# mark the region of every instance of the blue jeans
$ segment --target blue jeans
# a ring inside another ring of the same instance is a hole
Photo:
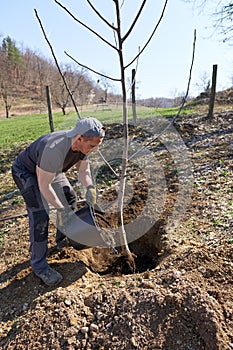
[[[49,207],[46,201],[43,197],[39,189],[36,174],[28,172],[24,165],[16,160],[12,166],[12,176],[23,197],[25,202],[29,220],[30,246],[30,260],[32,268],[35,273],[40,273],[48,268],[48,264],[46,259],[48,250],[48,236],[49,214]],[[76,194],[64,173],[59,173],[55,178],[52,184],[52,186],[61,202],[65,206],[69,205],[74,211],[76,208]],[[63,233],[57,229],[56,236],[56,243],[65,237]]]

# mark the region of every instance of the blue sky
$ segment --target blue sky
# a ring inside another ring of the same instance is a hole
[[[222,43],[219,36],[213,33],[211,14],[211,8],[206,7],[203,12],[180,0],[169,0],[164,16],[151,42],[139,59],[137,71],[137,97],[143,98],[156,97],[174,97],[186,91],[192,55],[194,28],[197,32],[195,58],[190,89],[190,95],[195,96],[202,90],[196,84],[202,84],[204,75],[211,79],[213,64],[218,64],[217,85],[217,90],[222,90],[233,85],[233,47]],[[28,47],[46,58],[52,58],[50,50],[44,38],[34,12],[36,9],[57,57],[60,63],[74,63],[64,54],[65,50],[78,61],[102,73],[115,77],[119,77],[119,63],[117,53],[77,23],[68,15],[52,0],[31,0],[27,1],[7,0],[0,3],[0,30],[1,40],[8,35],[16,41],[18,47]],[[124,45],[125,65],[138,53],[138,48],[143,46],[160,16],[165,1],[159,0],[147,0],[147,5],[133,32],[128,38]],[[77,18],[97,31],[113,44],[114,42],[113,32],[97,18],[85,0],[63,0],[62,4],[68,8]],[[124,33],[134,18],[137,10],[142,1],[136,0],[124,0],[122,10],[122,29]],[[109,22],[115,22],[113,1],[100,0],[91,1]],[[126,76],[130,77],[132,68],[136,68],[134,63],[126,72]],[[120,86],[115,84],[115,92],[120,92]],[[97,81],[98,77],[91,75]]]

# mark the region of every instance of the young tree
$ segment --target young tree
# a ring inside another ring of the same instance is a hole
[[[80,63],[71,56],[66,53],[68,56],[78,64],[101,76],[120,83],[121,86],[122,96],[123,132],[123,137],[124,141],[122,153],[122,159],[121,178],[119,187],[118,202],[118,210],[119,230],[122,253],[127,258],[127,263],[133,271],[135,268],[134,254],[131,253],[127,241],[127,237],[124,225],[123,208],[123,204],[126,182],[126,173],[128,165],[128,125],[127,102],[126,75],[126,70],[134,63],[147,47],[160,23],[164,14],[168,0],[165,0],[162,12],[158,22],[153,29],[147,41],[140,51],[130,62],[126,63],[125,60],[123,44],[125,43],[133,30],[138,20],[147,1],[143,0],[134,19],[128,29],[124,34],[122,33],[121,12],[121,5],[119,0],[113,0],[114,8],[115,9],[116,23],[111,24],[93,5],[90,0],[86,0],[93,11],[105,24],[114,34],[115,43],[113,44],[86,24],[82,22],[71,13],[67,8],[62,5],[59,1],[55,0],[55,2],[62,8],[79,24],[91,32],[116,52],[118,56],[120,75],[117,79],[100,73],[91,68]]]

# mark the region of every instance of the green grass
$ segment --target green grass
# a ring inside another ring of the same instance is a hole
[[[4,118],[0,118],[0,149],[4,149],[16,146],[23,143],[29,143],[42,135],[50,132],[49,120],[47,114],[34,114],[30,115],[12,116],[8,119]],[[82,118],[90,115],[98,119],[104,123],[111,122],[122,122],[122,112],[121,107],[117,109],[107,110],[99,110],[85,111],[81,113]],[[61,112],[53,114],[54,130],[71,129],[75,125],[78,118],[75,112],[70,112],[64,117]],[[178,108],[160,109],[140,107],[141,108],[137,108],[137,114],[138,118],[147,118],[158,115],[169,117],[176,115]],[[130,109],[128,113],[129,123],[132,119],[132,113]],[[187,114],[191,112],[187,110],[183,112]]]

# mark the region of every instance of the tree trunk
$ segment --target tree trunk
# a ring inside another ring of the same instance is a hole
[[[6,103],[5,107],[6,113],[6,118],[10,118],[9,117],[10,112],[9,114],[10,110],[10,109],[8,105]]]
[[[129,248],[127,240],[127,236],[124,225],[123,209],[124,199],[126,180],[126,174],[128,163],[128,124],[127,101],[127,97],[125,79],[124,59],[123,56],[122,45],[123,41],[121,35],[121,29],[120,10],[118,1],[116,1],[117,26],[118,44],[119,45],[118,50],[119,59],[121,74],[122,99],[123,125],[123,135],[124,143],[122,155],[122,169],[118,199],[118,210],[119,232],[121,244],[121,250],[123,255],[126,259],[128,267],[129,267],[131,272],[135,272],[136,267],[134,259],[134,254],[132,254]]]

